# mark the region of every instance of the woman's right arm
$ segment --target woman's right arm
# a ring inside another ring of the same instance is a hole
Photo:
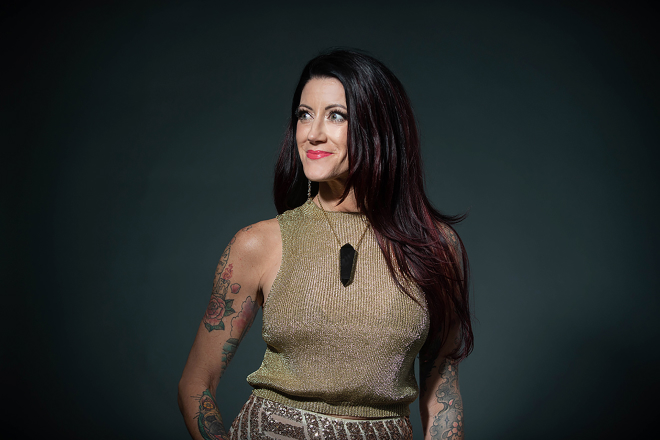
[[[278,259],[273,254],[274,226],[277,226],[277,220],[271,220],[247,227],[238,232],[231,241],[220,258],[215,274],[212,293],[206,312],[201,322],[180,381],[178,391],[178,402],[186,425],[193,439],[206,440],[228,439],[229,426],[225,426],[217,407],[215,390],[221,377],[232,358],[240,342],[253,322],[259,308],[263,303],[263,285],[268,282],[269,267]],[[277,227],[277,237],[279,240],[279,227]]]

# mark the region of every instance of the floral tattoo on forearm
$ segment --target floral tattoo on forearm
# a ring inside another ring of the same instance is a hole
[[[216,270],[211,298],[207,307],[203,320],[205,328],[210,332],[214,330],[225,330],[223,318],[237,312],[232,308],[234,300],[226,298],[228,292],[234,294],[238,294],[241,288],[240,284],[231,282],[231,278],[233,274],[233,264],[226,265],[231,251],[231,247],[235,241],[235,236],[230,242],[221,257]]]
[[[225,440],[229,438],[224,427],[223,422],[215,401],[209,390],[205,390],[199,398],[199,410],[197,416],[199,432],[205,440]]]
[[[256,315],[258,308],[258,304],[249,297],[248,296],[241,306],[241,310],[237,316],[232,319],[231,324],[231,330],[230,334],[232,337],[223,345],[222,356],[222,366],[223,372],[233,357],[240,342],[249,329]]]
[[[446,358],[440,367],[441,378],[441,382],[436,390],[435,395],[440,408],[433,419],[433,424],[428,431],[433,440],[440,439],[463,439],[464,434],[463,427],[463,405],[458,383],[458,366],[457,362]]]

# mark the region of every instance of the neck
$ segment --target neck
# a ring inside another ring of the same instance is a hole
[[[317,197],[326,211],[353,212],[358,212],[358,209],[353,190],[351,190],[346,198],[340,204],[341,197],[344,191],[345,187],[334,182],[319,182],[319,191],[316,197]]]

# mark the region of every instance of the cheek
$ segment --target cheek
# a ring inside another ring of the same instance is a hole
[[[305,142],[307,138],[307,133],[304,126],[303,126],[299,123],[298,122],[296,129],[296,143],[298,147],[302,146]]]
[[[345,127],[341,127],[343,128],[337,133],[336,138],[336,143],[338,147],[343,153],[347,155],[347,130]]]

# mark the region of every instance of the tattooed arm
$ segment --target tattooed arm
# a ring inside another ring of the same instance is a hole
[[[464,436],[463,427],[463,405],[458,382],[458,362],[446,357],[460,341],[458,337],[458,328],[454,327],[450,333],[444,346],[440,348],[430,346],[424,353],[420,353],[420,375],[421,379],[420,410],[425,440],[450,439],[462,440]]]
[[[447,333],[444,343],[438,338],[430,340],[420,354],[420,412],[425,440],[448,439],[462,440],[464,436],[463,425],[463,404],[458,381],[458,362],[451,358],[451,354],[461,347],[462,343],[460,324],[457,319],[449,314],[445,321]],[[453,292],[446,292],[450,294],[460,295],[462,279],[466,275],[463,265],[466,261],[460,239],[452,228],[442,223],[438,223],[439,232],[443,235],[455,260],[459,265],[457,273],[449,268],[448,278],[456,280]]]
[[[221,391],[216,397],[216,389],[222,375],[230,362],[242,339],[250,327],[276,275],[281,257],[281,239],[277,220],[268,220],[243,229],[232,239],[222,255],[216,269],[210,301],[200,325],[179,384],[178,403],[188,430],[194,439],[215,440],[228,439],[229,426],[224,424],[216,403],[222,399]]]

